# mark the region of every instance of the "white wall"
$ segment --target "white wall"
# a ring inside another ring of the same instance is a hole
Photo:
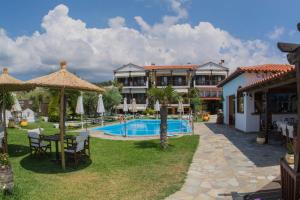
[[[223,86],[223,94],[224,102],[223,100],[224,118],[224,122],[225,124],[229,124],[229,96],[233,95],[237,96],[237,91],[240,85],[241,86],[243,87],[271,75],[270,73],[243,73]],[[237,113],[237,109],[235,109],[236,113],[235,114],[235,128],[245,132],[255,132],[259,131],[259,126],[260,116],[258,115],[253,115],[254,111],[254,95],[251,96],[253,97],[247,96],[244,97],[244,113]],[[237,108],[237,101],[234,102],[236,103],[235,108]]]

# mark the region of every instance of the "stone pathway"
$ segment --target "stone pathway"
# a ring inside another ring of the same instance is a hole
[[[200,134],[200,144],[196,151],[185,182],[181,190],[168,197],[167,200],[186,200],[225,199],[232,199],[232,192],[244,193],[253,192],[259,190],[280,176],[279,161],[280,157],[284,155],[284,151],[283,147],[277,144],[271,145],[258,145],[255,141],[256,135],[243,133],[223,125],[217,125],[213,123],[199,123],[195,125],[196,134]]]

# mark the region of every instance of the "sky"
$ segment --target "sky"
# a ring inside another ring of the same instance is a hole
[[[183,64],[189,63],[202,64],[209,61],[218,62],[222,59],[226,60],[224,65],[232,71],[237,67],[267,63],[286,63],[286,57],[276,47],[277,41],[294,42],[300,42],[300,34],[295,27],[300,20],[297,10],[300,6],[300,1],[294,0],[253,0],[249,1],[233,0],[211,0],[207,1],[197,0],[93,0],[86,1],[82,0],[63,1],[53,0],[2,0],[0,8],[0,68],[7,67],[12,74],[24,81],[57,70],[61,60],[67,60],[69,70],[90,81],[99,82],[110,80],[113,75],[113,70],[127,63],[133,63],[139,65],[146,65],[153,63],[158,65]]]

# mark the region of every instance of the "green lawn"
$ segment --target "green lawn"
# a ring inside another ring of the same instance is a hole
[[[163,151],[158,148],[159,140],[141,141],[116,141],[104,140],[96,138],[91,138],[91,147],[92,161],[82,165],[77,169],[68,168],[66,171],[62,171],[60,166],[49,161],[49,158],[43,159],[31,158],[28,153],[28,141],[26,131],[14,129],[9,129],[9,147],[10,159],[13,167],[15,184],[15,190],[13,194],[2,198],[5,199],[36,200],[44,199],[42,200],[60,200],[121,199],[162,199],[181,188],[194,152],[198,144],[199,136],[186,136],[179,138],[170,139],[170,146],[168,150]],[[39,126],[44,127],[47,132],[53,133],[58,132],[48,123],[41,123],[30,126],[33,127]]]

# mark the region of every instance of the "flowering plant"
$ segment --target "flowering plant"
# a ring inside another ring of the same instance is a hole
[[[0,166],[3,167],[9,166],[10,162],[9,164],[8,154],[4,153],[1,153],[0,156]]]

